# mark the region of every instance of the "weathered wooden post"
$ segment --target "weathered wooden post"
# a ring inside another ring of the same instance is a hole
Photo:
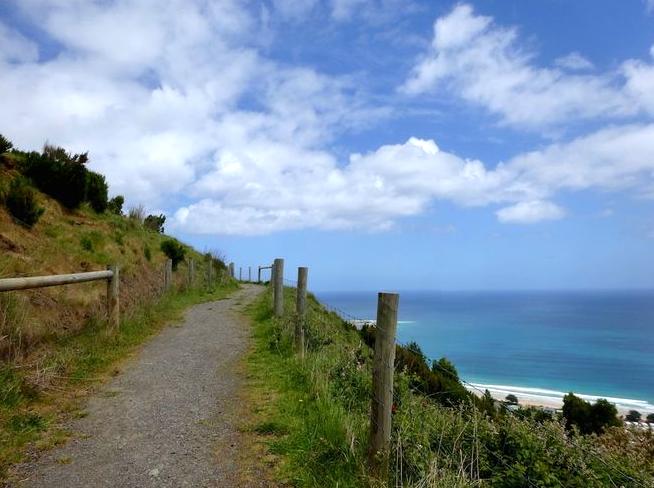
[[[283,316],[284,307],[283,286],[283,270],[284,260],[280,258],[275,258],[273,267],[274,271],[274,283],[273,287],[274,305],[274,314],[277,318]]]
[[[213,288],[213,261],[210,257],[208,264],[207,277],[208,275],[208,288],[211,289]]]
[[[308,268],[306,267],[298,267],[298,274],[296,294],[296,309],[295,342],[296,350],[302,360],[304,357],[304,330],[306,311],[306,300],[307,288]]]
[[[114,274],[107,280],[107,315],[109,328],[112,332],[118,330],[120,321],[120,311],[119,288],[119,267],[116,265],[111,265],[106,268]]]
[[[248,266],[248,282],[252,283],[252,267],[250,266]]]
[[[242,281],[242,267],[239,267],[239,281]]]
[[[235,278],[235,267],[233,262],[230,262],[229,265],[229,271],[231,278]]]
[[[189,258],[188,263],[188,289],[192,289],[194,282],[194,260]]]
[[[369,440],[368,461],[372,475],[383,479],[387,476],[389,463],[389,454],[391,431],[391,420],[393,397],[393,379],[397,322],[399,295],[394,293],[378,293],[378,301],[373,366],[370,436]]]
[[[260,283],[261,283],[261,266],[258,266],[258,277],[257,282]]]
[[[171,288],[172,284],[172,259],[168,259],[165,264],[164,277],[164,290],[167,291]]]

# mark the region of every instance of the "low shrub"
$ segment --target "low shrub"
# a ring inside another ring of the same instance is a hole
[[[148,215],[144,220],[144,227],[149,230],[159,233],[164,233],[164,229],[163,225],[166,219],[165,215],[161,214],[157,216],[155,215]]]
[[[118,215],[122,215],[123,208],[124,202],[124,198],[122,195],[118,195],[110,200],[109,199],[108,206],[108,210],[113,214]]]
[[[46,210],[38,205],[36,197],[36,193],[25,178],[21,177],[17,177],[12,180],[6,196],[5,205],[13,217],[21,224],[29,228],[34,227],[44,212]]]
[[[167,239],[161,243],[161,250],[168,258],[172,260],[172,264],[173,270],[177,269],[177,265],[185,259],[186,248],[182,244],[177,241],[173,239]]]

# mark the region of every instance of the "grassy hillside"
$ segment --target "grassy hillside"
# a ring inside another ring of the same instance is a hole
[[[59,427],[61,419],[68,415],[81,415],[79,400],[102,378],[119,370],[119,361],[191,303],[223,297],[237,287],[223,272],[210,290],[205,282],[208,257],[185,245],[185,257],[196,260],[196,281],[189,287],[186,263],[182,261],[173,275],[174,286],[168,293],[163,293],[163,267],[167,258],[160,245],[171,238],[144,226],[144,216],[134,211],[130,217],[105,210],[100,212],[85,200],[72,209],[38,190],[33,180],[25,178],[19,162],[25,153],[12,153],[0,156],[0,278],[70,273],[105,269],[108,264],[118,264],[120,269],[121,328],[116,334],[108,334],[106,326],[106,282],[98,282],[5,293],[0,293],[0,480],[6,476],[10,465],[24,458],[27,450],[49,447],[63,440],[67,435]],[[12,181],[23,177],[38,207],[44,209],[35,223],[29,227],[9,211],[6,199]],[[214,258],[214,264],[220,267],[222,263]]]
[[[475,402],[459,395],[459,388],[445,387],[427,394],[428,383],[440,381],[423,374],[424,357],[416,346],[398,347],[396,361],[391,466],[388,479],[369,480],[365,464],[371,391],[371,364],[370,331],[359,333],[337,316],[324,310],[315,299],[311,298],[306,332],[308,348],[305,360],[301,361],[294,355],[292,342],[294,290],[286,289],[286,316],[279,320],[272,316],[270,293],[264,295],[251,311],[255,326],[255,346],[248,360],[255,419],[251,427],[274,458],[279,478],[293,486],[381,486],[450,487],[635,487],[654,486],[654,438],[651,432],[628,431],[621,427],[609,427],[600,435],[582,435],[566,429],[564,419],[551,419],[534,411],[525,411],[516,416],[500,408],[495,411],[484,407],[483,400]],[[453,381],[457,371],[450,365]]]

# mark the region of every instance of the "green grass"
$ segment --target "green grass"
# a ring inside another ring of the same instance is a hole
[[[118,364],[140,345],[170,322],[178,319],[185,309],[196,303],[224,298],[233,292],[238,286],[233,282],[210,292],[201,289],[165,295],[157,302],[144,306],[123,322],[115,334],[108,334],[106,323],[100,320],[90,320],[80,332],[66,336],[54,336],[47,346],[47,358],[43,365],[45,371],[55,371],[59,379],[55,387],[43,393],[18,369],[4,362],[0,367],[0,480],[5,478],[11,465],[22,460],[28,445],[47,448],[62,442],[67,435],[57,427],[61,418],[68,412],[79,412],[79,393],[86,391],[115,371]]]
[[[333,365],[327,367],[326,363],[342,362],[350,351],[346,347],[340,355],[336,349],[347,343],[353,351],[361,346],[355,333],[344,327],[342,321],[334,316],[324,316],[323,330],[313,329],[307,333],[309,349],[319,348],[302,363],[294,356],[290,332],[292,321],[272,318],[270,311],[270,294],[266,293],[250,310],[254,325],[254,347],[247,362],[253,396],[257,411],[251,429],[264,439],[271,453],[277,455],[280,461],[278,477],[294,486],[330,486],[349,487],[362,486],[365,478],[361,462],[366,439],[365,413],[353,415],[347,412],[342,403],[334,401],[330,385],[321,372],[331,370]],[[318,309],[317,303],[311,299],[309,316],[313,317]],[[292,307],[292,292],[287,289],[286,308]]]

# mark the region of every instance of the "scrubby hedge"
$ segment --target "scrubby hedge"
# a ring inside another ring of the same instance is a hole
[[[107,209],[108,203],[108,186],[104,176],[100,174],[87,169],[88,153],[75,154],[69,153],[61,147],[46,144],[41,153],[35,151],[27,152],[12,150],[10,156],[16,164],[16,168],[40,190],[57,200],[68,209],[76,209],[84,202],[88,202],[96,212],[101,213]],[[11,150],[14,145],[0,134],[0,153]]]

